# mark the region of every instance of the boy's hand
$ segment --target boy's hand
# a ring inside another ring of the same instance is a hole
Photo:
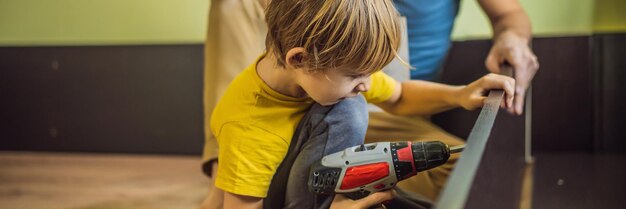
[[[506,99],[502,101],[501,107],[507,108],[512,107],[514,98],[515,80],[512,78],[507,76],[496,74],[491,73],[471,83],[460,90],[456,98],[458,99],[457,101],[460,106],[467,110],[473,110],[482,107],[487,96],[488,91],[492,89],[503,89],[506,94]]]
[[[357,200],[352,200],[341,194],[336,194],[331,204],[330,209],[367,209],[371,207],[382,203],[382,202],[390,200],[394,198],[396,194],[394,190],[390,188],[390,190],[383,191],[374,193],[364,198]]]

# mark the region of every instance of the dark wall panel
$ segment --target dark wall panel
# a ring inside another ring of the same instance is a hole
[[[596,133],[595,137],[596,143],[596,151],[602,153],[626,153],[626,133],[623,128],[626,128],[626,61],[625,57],[626,53],[626,34],[607,34],[603,35],[595,35],[593,39],[593,50],[594,68],[596,80],[594,96],[596,108],[595,127]]]
[[[116,46],[94,47],[26,47],[16,48],[10,47],[0,48],[0,125],[0,150],[90,151],[103,152],[160,153],[197,154],[201,152],[203,140],[202,121],[202,63],[203,49],[201,45],[187,46]]]
[[[540,152],[591,152],[593,148],[593,108],[592,85],[592,76],[590,52],[590,37],[561,37],[559,38],[543,38],[535,39],[533,43],[534,50],[540,62],[540,69],[533,81],[533,113],[532,128],[533,150]]]
[[[176,153],[199,154],[203,143],[202,118],[202,45],[180,45],[176,46],[108,46],[86,47],[0,47],[0,150],[98,151],[107,152],[156,153]],[[626,72],[623,56],[626,46],[625,33],[589,36],[542,38],[534,38],[533,47],[542,65],[533,82],[533,149],[537,152],[623,152],[626,148],[626,132],[621,131],[626,123]],[[453,84],[466,84],[487,73],[483,63],[491,44],[489,40],[454,42],[442,75],[443,82]],[[453,111],[435,116],[433,120],[451,133],[466,138],[479,112]]]
[[[484,61],[489,51],[491,45],[490,41],[477,41],[455,42],[449,53],[441,75],[441,82],[454,85],[465,85],[478,79],[488,73],[484,65]],[[475,111],[471,112],[460,109],[457,109],[440,114],[433,117],[433,121],[437,124],[445,128],[448,132],[465,139],[469,134],[473,126],[473,122],[478,117],[479,111]]]

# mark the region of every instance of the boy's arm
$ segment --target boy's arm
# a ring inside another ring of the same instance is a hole
[[[478,108],[483,105],[485,98],[485,93],[491,89],[504,89],[507,96],[506,103],[502,106],[511,107],[514,93],[515,80],[506,76],[494,74],[489,74],[465,86],[454,86],[425,81],[412,80],[397,84],[395,90],[389,99],[377,105],[387,112],[398,115],[431,115],[458,107],[462,107],[468,110],[472,110]]]
[[[430,115],[458,107],[458,102],[455,101],[455,95],[462,86],[452,86],[431,82],[416,80],[411,80],[396,84],[395,91],[389,99],[376,105],[388,112],[397,115]]]

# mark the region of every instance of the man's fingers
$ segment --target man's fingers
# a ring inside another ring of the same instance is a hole
[[[518,54],[512,52],[510,56],[507,56],[507,61],[514,63],[518,63],[518,65],[514,66],[515,72],[515,92],[512,106],[509,106],[509,112],[519,115],[523,114],[524,99],[525,93],[538,69],[539,65],[537,58],[528,47],[527,49]]]
[[[529,62],[525,62],[525,64],[521,65],[518,67],[514,68],[514,76],[517,82],[517,85],[527,87],[534,76],[536,69],[531,68],[530,64],[531,65],[533,65]]]
[[[515,84],[517,82],[513,79],[506,83],[505,91],[507,96],[506,95],[507,101],[508,108],[513,106],[514,99],[515,94],[516,96],[515,88]]]
[[[524,56],[524,52],[519,49],[521,48],[515,47],[509,47],[504,54],[504,60],[506,61],[515,69],[522,67],[525,63],[523,58]]]
[[[535,69],[535,71],[539,68],[539,64],[538,59],[536,55],[532,54],[532,52],[529,52],[530,56],[531,56],[530,63],[531,63],[530,66],[531,68]]]
[[[523,113],[523,109],[525,100],[525,97],[526,87],[521,87],[517,88],[514,101],[514,109],[513,109],[515,114],[520,115]]]
[[[496,53],[493,49],[485,61],[485,65],[487,69],[491,72],[495,73],[499,73],[500,71],[500,61],[495,54]]]
[[[528,88],[538,69],[539,65],[537,57],[530,52],[528,52],[527,55],[525,65],[521,66],[522,67],[516,69],[515,72],[516,81],[515,92],[514,105],[509,112],[519,115],[523,114],[523,110],[525,99],[525,93]]]

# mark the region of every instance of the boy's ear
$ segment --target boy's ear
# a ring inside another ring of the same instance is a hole
[[[285,61],[286,59],[286,65],[290,68],[296,69],[305,67],[306,60],[307,58],[305,54],[306,54],[304,48],[300,47],[296,47],[291,49],[286,53]]]

